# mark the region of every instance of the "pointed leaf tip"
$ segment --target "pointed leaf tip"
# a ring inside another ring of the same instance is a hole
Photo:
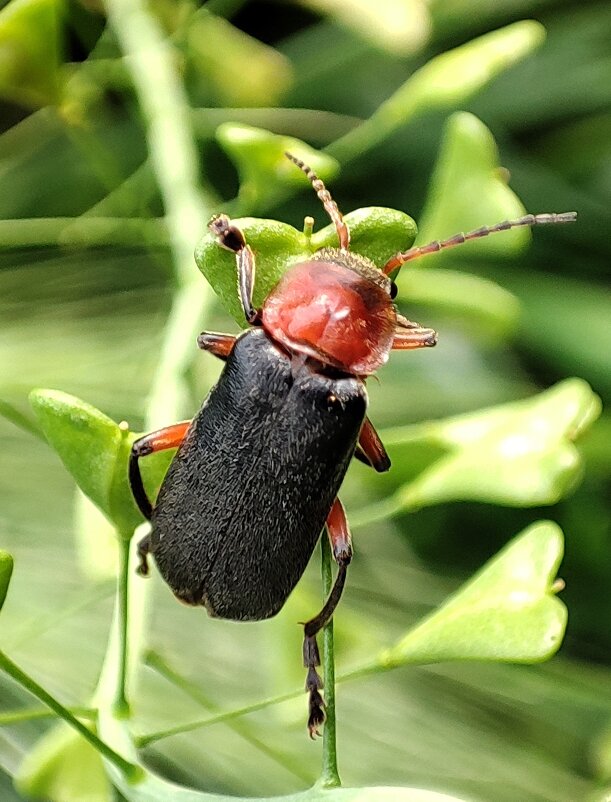
[[[30,393],[30,403],[45,436],[81,489],[123,535],[128,536],[143,520],[133,500],[128,481],[128,462],[131,445],[138,435],[130,433],[126,424],[118,424],[99,410],[78,398],[57,390],[39,389]],[[146,488],[157,489],[164,475],[173,452],[164,452],[147,458],[142,465]]]
[[[541,521],[526,529],[493,558],[467,583],[393,647],[382,654],[381,662],[386,665],[399,665],[405,663],[427,663],[451,660],[477,660],[530,663],[545,660],[555,653],[560,646],[566,625],[567,613],[565,606],[556,596],[558,589],[556,574],[563,552],[563,536],[558,526],[551,521]]]
[[[587,383],[579,379],[568,379],[531,398],[443,420],[392,430],[385,437],[385,442],[408,450],[419,443],[440,446],[446,451],[412,481],[397,491],[397,508],[411,509],[452,500],[474,500],[521,507],[555,503],[574,489],[582,474],[582,460],[574,442],[600,414],[601,403]]]
[[[2,609],[4,603],[7,595],[13,569],[13,558],[9,553],[1,549],[0,550],[0,609]]]

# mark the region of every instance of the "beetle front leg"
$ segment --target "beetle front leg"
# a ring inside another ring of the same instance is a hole
[[[150,520],[152,516],[153,507],[146,493],[143,483],[139,463],[140,458],[162,450],[178,447],[183,441],[191,422],[185,421],[151,433],[140,438],[133,443],[130,454],[129,463],[129,480],[132,493],[139,508],[144,517]],[[138,554],[141,561],[137,572],[146,577],[149,571],[147,558],[150,548],[149,534],[138,543]]]
[[[255,259],[253,251],[247,244],[243,233],[237,226],[233,225],[229,217],[223,214],[213,216],[209,223],[208,227],[212,233],[216,235],[218,243],[224,248],[233,252],[236,256],[238,279],[238,288],[240,300],[247,322],[252,325],[259,321],[259,312],[252,306],[252,301],[255,278]]]
[[[228,358],[235,344],[237,337],[232,335],[214,332],[202,332],[197,339],[198,348],[211,353],[215,356],[224,361]]]
[[[341,597],[345,584],[347,569],[352,557],[351,537],[344,509],[340,501],[336,498],[327,519],[326,525],[334,559],[338,566],[338,571],[335,582],[327,600],[321,611],[313,618],[304,624],[303,661],[307,674],[305,689],[309,694],[308,730],[311,738],[319,735],[318,728],[324,721],[324,702],[320,692],[323,686],[322,679],[316,670],[320,665],[320,656],[316,636],[332,617]]]
[[[416,324],[411,324],[408,326],[401,326],[396,329],[391,349],[394,350],[411,350],[426,347],[431,347],[437,345],[437,334],[433,329],[420,327]],[[409,324],[411,322],[405,321]]]

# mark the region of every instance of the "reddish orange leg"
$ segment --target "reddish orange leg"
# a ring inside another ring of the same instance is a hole
[[[185,421],[151,433],[140,438],[133,443],[129,461],[129,481],[134,498],[144,517],[150,520],[153,512],[153,508],[144,488],[138,460],[142,457],[159,451],[178,447],[183,441],[191,422]],[[138,554],[140,558],[140,565],[137,572],[142,575],[148,575],[148,569],[147,556],[150,549],[150,542],[148,534],[138,544]]]
[[[197,343],[199,348],[206,351],[223,360],[226,360],[230,354],[236,341],[237,337],[232,335],[214,332],[202,332],[197,339]]]
[[[426,347],[431,347],[436,345],[437,341],[437,334],[433,329],[425,328],[412,324],[411,326],[399,328],[396,330],[393,342],[391,346],[392,350],[411,350]]]
[[[319,734],[318,729],[324,721],[324,703],[320,691],[324,684],[316,669],[320,664],[320,657],[316,636],[332,617],[341,597],[345,583],[347,567],[352,557],[351,537],[343,506],[337,497],[327,518],[326,525],[334,560],[338,565],[338,571],[335,582],[327,600],[319,614],[304,624],[303,663],[307,670],[307,675],[305,688],[309,695],[309,707],[308,728],[311,739]]]
[[[374,468],[378,472],[383,472],[388,471],[391,465],[390,459],[380,438],[369,418],[365,418],[359,437],[358,445],[355,454],[357,458]]]
[[[228,215],[220,214],[214,216],[209,222],[208,227],[212,233],[216,235],[218,243],[226,249],[235,253],[237,266],[239,296],[246,319],[250,324],[256,324],[259,319],[259,312],[252,306],[252,301],[255,278],[255,258],[252,249],[247,245],[242,231],[236,226],[232,224]]]

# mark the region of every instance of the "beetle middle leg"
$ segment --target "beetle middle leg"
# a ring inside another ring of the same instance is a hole
[[[151,433],[140,438],[133,443],[130,454],[129,463],[129,481],[134,498],[143,516],[149,520],[152,516],[153,508],[145,490],[139,465],[140,458],[162,450],[178,447],[183,441],[191,422],[185,421]],[[149,535],[146,535],[138,544],[137,550],[140,561],[138,572],[146,577],[149,571],[147,558],[150,548]]]
[[[215,332],[209,332],[205,331],[200,334],[197,339],[198,348],[211,353],[215,356],[224,361],[228,358],[235,344],[237,337],[233,335]]]
[[[361,461],[373,468],[378,472],[385,472],[389,470],[391,466],[390,459],[382,442],[376,430],[367,416],[360,431],[357,448],[354,456]]]
[[[327,519],[326,525],[334,559],[338,566],[338,571],[334,585],[321,611],[313,618],[304,624],[303,661],[307,674],[305,690],[309,693],[309,705],[308,728],[310,737],[314,738],[318,734],[318,727],[324,722],[324,703],[320,691],[324,685],[317,669],[320,665],[320,656],[316,636],[332,617],[341,597],[345,583],[348,565],[352,557],[351,537],[344,509],[340,501],[336,498]]]

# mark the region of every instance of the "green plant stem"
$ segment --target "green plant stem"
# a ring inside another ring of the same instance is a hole
[[[90,247],[117,246],[141,248],[145,246],[163,248],[167,248],[169,244],[168,232],[164,220],[158,219],[112,217],[56,217],[7,220],[0,220],[0,249],[19,248],[29,248],[37,246]]]
[[[213,713],[218,711],[219,707],[207,697],[200,687],[181,676],[158,654],[152,651],[145,656],[146,664],[204,708]],[[230,728],[252,746],[267,756],[278,765],[298,779],[305,783],[309,783],[311,779],[310,772],[302,769],[300,762],[295,762],[271,747],[264,741],[252,733],[246,722],[234,721],[226,722]]]
[[[129,572],[131,533],[126,536],[122,533],[119,538],[119,570],[117,580],[117,606],[119,638],[118,643],[118,673],[114,705],[115,714],[122,718],[129,716],[129,706],[127,694],[128,648],[128,628]]]
[[[190,124],[190,114],[185,93],[176,73],[173,54],[153,16],[148,13],[142,0],[107,0],[108,17],[125,55],[145,120],[150,161],[164,201],[176,290],[166,328],[157,370],[147,403],[146,418],[147,427],[154,428],[181,417],[184,399],[183,376],[194,352],[194,338],[201,320],[212,299],[212,290],[200,277],[193,260],[193,246],[216,205],[216,199],[211,191],[200,191],[196,150]],[[147,594],[146,584],[136,579],[128,565],[129,537],[121,539],[124,550],[118,584],[115,616],[96,696],[100,711],[100,730],[117,742],[125,754],[135,757],[132,737],[120,714],[127,712],[126,681],[137,664],[144,637]]]
[[[189,722],[169,728],[137,736],[134,741],[138,747],[143,747],[172,736],[232,720],[303,696],[303,688],[258,701],[249,705],[200,720]],[[396,665],[375,660],[337,676],[335,682],[338,684],[396,668]],[[409,660],[401,664],[408,665]],[[414,660],[413,664],[417,664]]]
[[[323,629],[323,673],[326,717],[323,733],[322,768],[319,785],[325,788],[332,788],[341,786],[337,762],[336,723],[335,688],[334,638],[333,617]],[[325,531],[321,539],[321,570],[324,599],[330,594],[333,582],[331,548]]]
[[[277,134],[297,137],[315,143],[329,140],[346,134],[363,122],[360,118],[321,110],[304,108],[280,108],[268,107],[246,108],[197,108],[192,110],[192,121],[198,137],[205,139],[214,139],[218,126],[227,121],[264,128]]]
[[[28,721],[42,720],[50,718],[54,718],[58,715],[54,710],[50,710],[45,708],[38,708],[34,709],[26,708],[25,709],[11,710],[0,713],[0,727]],[[83,707],[66,708],[73,716],[86,719],[91,721],[95,721],[97,713],[96,709]]]
[[[133,781],[137,780],[140,775],[141,769],[136,765],[126,760],[109,746],[79,720],[72,712],[53,697],[32,678],[18,667],[7,655],[0,651],[0,666],[14,679],[82,735],[98,752],[115,766],[129,779]]]

